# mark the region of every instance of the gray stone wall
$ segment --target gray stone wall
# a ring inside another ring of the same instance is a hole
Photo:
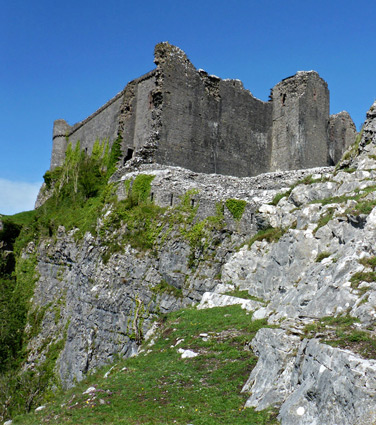
[[[354,143],[357,134],[356,127],[353,121],[350,116],[345,110],[340,113],[330,116],[329,127],[329,162],[332,164],[337,164],[340,160],[344,152],[350,145]]]
[[[222,80],[201,70],[197,71],[181,50],[167,44],[161,44],[156,47],[156,62],[158,67],[160,91],[162,95],[161,116],[162,125],[156,159],[160,163],[185,167],[198,172],[226,174],[241,176],[251,176],[267,171],[269,166],[271,123],[271,105],[254,98],[250,92],[244,89],[242,83],[237,80]]]
[[[51,170],[59,166],[64,162],[65,154],[68,142],[68,137],[71,131],[71,127],[64,119],[58,119],[60,120],[55,120],[53,128],[53,145],[51,159],[50,168]]]
[[[135,124],[135,129],[133,143],[134,148],[137,149],[141,148],[149,139],[152,135],[152,124],[153,120],[152,115],[152,104],[151,93],[155,86],[155,80],[154,76],[141,81],[137,85],[136,103]]]
[[[301,72],[280,82],[272,90],[271,101],[264,102],[256,98],[237,80],[224,80],[195,68],[182,50],[167,43],[159,43],[155,49],[156,69],[129,83],[122,92],[85,120],[71,127],[63,120],[57,120],[54,125],[51,169],[62,164],[68,141],[74,146],[79,140],[83,149],[90,153],[96,140],[108,139],[112,143],[118,135],[123,136],[123,164],[131,159],[135,164],[155,162],[162,164],[184,167],[196,172],[223,174],[241,177],[255,176],[269,171],[303,169],[328,165],[337,162],[343,151],[353,139],[354,132],[349,117],[332,118],[329,135],[329,93],[326,82],[314,71]]]
[[[112,142],[116,139],[118,130],[118,121],[120,110],[120,106],[122,103],[123,92],[118,94],[93,114],[83,121],[78,123],[73,126],[69,126],[65,120],[57,120],[54,122],[53,135],[53,148],[50,168],[52,169],[60,165],[64,162],[66,148],[69,142],[74,147],[79,140],[81,148],[90,154],[96,140],[108,140]]]
[[[272,90],[273,112],[273,126],[272,137],[273,143],[271,165],[271,171],[309,168],[327,164],[328,150],[329,95],[326,82],[314,71],[308,72],[299,72],[295,75],[284,80],[275,86]]]
[[[116,96],[102,108],[83,122],[75,125],[69,135],[69,140],[75,147],[76,142],[80,141],[82,149],[86,149],[90,154],[94,143],[98,138],[100,140],[107,139],[111,141],[115,140],[117,136],[119,111],[120,111],[120,106],[122,102],[122,93]]]

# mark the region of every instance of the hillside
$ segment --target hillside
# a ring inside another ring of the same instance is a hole
[[[36,211],[2,218],[1,297],[0,324],[1,369],[0,398],[2,420],[13,418],[15,423],[78,423],[85,403],[96,399],[81,423],[95,423],[102,414],[108,423],[200,423],[363,424],[376,422],[374,403],[376,387],[376,341],[375,337],[376,275],[376,113],[376,102],[369,112],[361,134],[337,167],[267,174],[250,179],[194,173],[180,168],[149,164],[117,168],[119,142],[111,148],[98,142],[89,157],[78,146],[68,149],[64,165],[46,173],[41,198],[44,202]],[[159,323],[154,346],[145,340],[154,323]],[[197,357],[181,359],[178,347],[198,353]],[[17,419],[17,415],[46,404],[47,408]],[[91,385],[93,394],[81,394]],[[179,398],[188,400],[180,410]],[[245,309],[224,306],[238,303]],[[107,379],[102,376],[112,368]],[[102,390],[111,396],[101,397]]]

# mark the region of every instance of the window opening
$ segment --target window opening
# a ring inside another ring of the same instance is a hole
[[[123,165],[132,158],[134,150],[135,149],[128,148],[127,151],[127,153],[125,157],[124,158]]]

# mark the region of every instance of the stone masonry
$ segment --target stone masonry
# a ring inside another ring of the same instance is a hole
[[[90,154],[95,140],[108,140],[111,144],[118,137],[122,138],[123,164],[140,155],[145,162],[184,167],[196,172],[248,177],[271,171],[282,171],[332,165],[338,161],[342,153],[355,139],[356,129],[349,115],[344,113],[329,117],[329,93],[326,82],[314,71],[300,72],[282,81],[273,88],[268,103],[254,97],[239,80],[224,80],[195,68],[181,49],[164,42],[155,46],[155,57],[156,69],[129,83],[123,90],[87,119],[70,127],[63,119],[54,122],[51,169],[62,164],[69,141],[74,146],[79,140],[82,148]]]

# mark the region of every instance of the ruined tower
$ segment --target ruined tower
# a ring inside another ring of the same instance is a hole
[[[328,156],[329,95],[327,84],[315,71],[299,72],[295,75],[285,79],[279,83],[272,89],[273,117],[271,171],[311,168],[327,164]]]

